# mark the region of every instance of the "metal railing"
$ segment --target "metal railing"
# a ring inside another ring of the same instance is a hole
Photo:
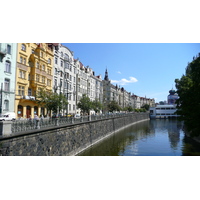
[[[39,120],[33,119],[32,120],[28,119],[17,120],[12,122],[11,128],[12,134],[17,133],[24,132],[37,129],[41,129],[57,127],[66,125],[83,123],[91,121],[101,120],[102,119],[115,118],[129,115],[134,114],[132,113],[119,113],[115,114],[111,113],[113,114],[92,115],[88,116],[82,116],[77,118],[73,117],[69,117],[51,118],[39,118]],[[142,114],[140,113],[134,113],[136,115]]]

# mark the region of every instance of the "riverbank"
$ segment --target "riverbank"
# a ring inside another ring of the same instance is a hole
[[[101,119],[93,121],[83,122],[77,123],[79,124],[64,125],[57,127],[34,131],[24,134],[0,139],[0,155],[5,156],[64,156],[72,156],[76,155],[80,152],[103,139],[116,132],[135,123],[145,120],[149,120],[149,113],[132,113],[122,116],[120,116],[107,119]]]

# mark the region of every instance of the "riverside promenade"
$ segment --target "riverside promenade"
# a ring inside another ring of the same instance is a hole
[[[72,156],[77,154],[112,134],[135,123],[146,120],[149,120],[149,113],[128,113],[126,114],[117,114],[107,115],[93,116],[89,116],[78,118],[69,118],[71,119],[64,118],[44,119],[36,121],[31,122],[31,123],[27,120],[21,120],[14,122],[1,122],[1,132],[4,129],[2,124],[6,123],[7,130],[6,134],[2,134],[0,138],[0,155],[5,156]]]

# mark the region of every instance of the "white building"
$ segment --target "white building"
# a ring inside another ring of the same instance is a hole
[[[0,43],[0,75],[1,73],[0,80],[0,114],[3,114],[7,112],[14,112],[15,106],[14,108],[15,102],[15,84],[16,76],[15,78],[16,72],[16,60],[17,44],[15,43]]]
[[[77,73],[76,67],[74,64],[73,52],[66,47],[61,44],[59,44],[57,48],[54,49],[54,84],[53,88],[54,92],[61,93],[65,95],[67,100],[68,100],[68,106],[66,111],[63,110],[62,113],[64,115],[69,114],[73,115],[76,114],[76,71]]]
[[[150,117],[153,118],[165,118],[174,117],[178,117],[178,115],[174,113],[177,111],[177,110],[175,105],[158,105],[155,107],[151,107],[150,110]]]

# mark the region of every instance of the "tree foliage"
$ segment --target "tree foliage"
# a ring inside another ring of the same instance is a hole
[[[197,136],[200,135],[200,125],[199,121],[200,117],[200,57],[195,58],[192,62],[188,64],[185,75],[184,75],[179,79],[175,80],[177,91],[179,98],[176,102],[177,104],[177,114],[181,115],[181,119],[184,120],[186,126],[193,136]]]
[[[54,111],[52,112],[57,113],[61,111],[62,110],[66,110],[67,108],[68,102],[65,95],[61,94],[54,93],[52,92],[48,92],[44,90],[39,90],[36,96],[36,100],[37,104],[45,107],[49,111]]]
[[[123,109],[125,111],[132,112],[134,109],[130,106],[126,107]]]
[[[150,104],[146,104],[144,105],[140,108],[144,108],[147,112],[148,111],[150,106],[148,105]]]
[[[101,102],[97,100],[99,99],[95,99],[92,103],[92,109],[97,113],[101,111],[103,107],[101,103],[99,103]]]
[[[112,101],[108,104],[107,108],[108,106],[108,111],[111,112],[116,111],[120,111],[121,109],[121,108],[116,101]]]
[[[83,94],[83,95],[78,104],[77,103],[78,108],[80,108],[82,113],[85,114],[87,113],[89,115],[91,109],[93,108],[92,103],[90,100],[90,98],[85,95],[87,94]]]

